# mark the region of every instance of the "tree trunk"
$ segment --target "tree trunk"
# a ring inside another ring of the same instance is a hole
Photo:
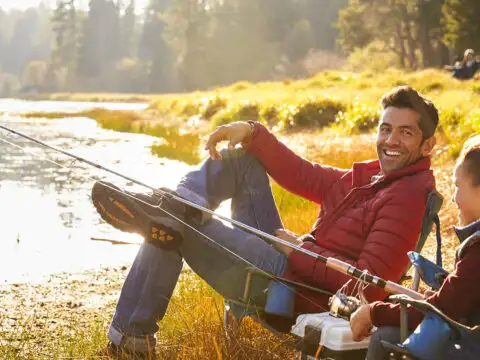
[[[426,4],[425,0],[418,0],[418,22],[417,20],[418,28],[418,36],[420,43],[420,48],[422,55],[422,65],[424,68],[433,66],[434,61],[432,60],[433,53],[429,35],[430,29],[427,21],[426,20]]]
[[[404,26],[404,34],[406,41],[407,45],[407,49],[408,65],[410,69],[415,69],[418,67],[418,63],[417,58],[415,53],[416,47],[414,39],[412,33],[411,20],[406,7],[405,4],[398,4],[399,8],[401,17],[401,21],[403,22]]]
[[[401,25],[398,21],[395,27],[396,29],[396,41],[398,48],[397,53],[399,57],[399,60],[401,68],[405,68],[406,66],[406,54],[405,47],[402,35],[402,32]]]

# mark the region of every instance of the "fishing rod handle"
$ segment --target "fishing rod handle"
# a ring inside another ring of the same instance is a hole
[[[408,296],[414,299],[423,299],[423,296],[419,293],[413,290],[400,285],[390,281],[385,280],[376,276],[366,273],[347,263],[337,259],[329,257],[327,260],[326,265],[330,268],[350,276],[358,279],[365,283],[373,285],[377,287],[382,288],[387,292],[391,294],[403,294]]]
[[[393,282],[387,280],[385,288],[385,291],[391,294],[401,294],[406,295],[413,299],[418,300],[423,300],[423,295],[413,290]]]

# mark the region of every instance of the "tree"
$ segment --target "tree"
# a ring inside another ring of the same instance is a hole
[[[345,52],[350,53],[357,48],[363,48],[374,41],[378,44],[383,43],[386,50],[390,51],[396,54],[402,67],[414,69],[421,65],[425,67],[435,65],[440,65],[443,61],[442,52],[444,48],[439,37],[441,17],[440,10],[443,0],[350,0],[347,8],[340,10],[339,26],[340,30],[340,43]],[[419,50],[422,56],[418,57]]]
[[[18,91],[20,88],[20,84],[17,77],[15,75],[11,74],[7,74],[3,73],[4,74],[0,74],[0,97],[11,97],[15,95]]]
[[[477,0],[446,0],[442,10],[444,17],[444,39],[447,45],[454,49],[457,54],[463,54],[464,50],[468,48],[480,49],[480,2]]]
[[[137,21],[135,13],[135,0],[131,0],[128,6],[125,11],[125,13],[121,19],[121,25],[122,53],[122,57],[130,58],[135,56],[136,52],[136,23]]]
[[[13,29],[11,35],[7,41],[5,53],[3,59],[3,66],[5,71],[14,74],[19,75],[22,73],[25,66],[29,61],[39,59],[39,55],[35,53],[35,35],[39,30],[40,19],[38,11],[35,9],[29,9],[25,11],[14,14],[10,14],[16,17],[13,23]]]
[[[313,38],[315,49],[331,50],[329,51],[336,50],[337,46],[336,41],[339,35],[339,30],[336,25],[339,19],[339,11],[348,6],[348,0],[304,0],[302,9],[301,16],[309,21]]]
[[[53,13],[52,20],[52,28],[55,35],[54,45],[52,55],[52,61],[55,66],[59,68],[64,67],[68,69],[71,69],[75,66],[78,42],[78,20],[75,0],[58,0],[57,5]]]
[[[164,92],[171,91],[175,88],[173,75],[174,69],[174,58],[171,49],[164,38],[166,26],[165,14],[173,4],[168,0],[151,0],[147,9],[139,47],[139,58],[147,64],[149,74],[148,77],[148,90],[154,92]]]
[[[176,69],[180,90],[193,90],[208,87],[208,71],[206,67],[207,43],[209,35],[209,26],[212,19],[203,1],[193,0],[172,0],[172,4],[165,13],[166,24],[165,33],[163,37],[168,43],[169,48],[173,50],[173,55],[176,60]],[[218,49],[218,55],[221,55],[222,50]]]
[[[44,85],[47,68],[47,64],[43,61],[31,61],[26,67],[23,74],[22,81],[23,86],[29,88],[34,88],[38,90],[42,89],[43,85]]]
[[[347,8],[340,10],[339,15],[338,26],[340,30],[340,33],[338,41],[346,53],[351,53],[357,48],[362,48],[368,45],[374,38],[374,29],[365,25],[365,21],[369,9],[368,4],[362,3],[358,1],[351,0]]]
[[[292,30],[286,37],[284,41],[284,52],[292,62],[296,62],[305,57],[309,50],[314,47],[314,40],[311,26],[309,21],[305,19],[300,19],[294,26]]]

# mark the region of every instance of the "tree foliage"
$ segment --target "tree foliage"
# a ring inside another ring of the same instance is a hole
[[[444,0],[350,0],[347,8],[340,10],[339,23],[340,33],[339,42],[345,52],[350,53],[357,49],[365,47],[374,41],[378,44],[383,43],[384,49],[389,52],[393,52],[398,58],[400,66],[413,69],[423,67],[442,65],[449,60],[444,57],[445,46],[442,40],[442,29],[441,25],[442,15],[441,8]]]
[[[34,88],[39,91],[91,91],[162,92],[192,91],[237,82],[302,77],[324,68],[338,68],[343,61],[339,57],[348,55],[353,68],[365,64],[380,68],[395,66],[412,69],[443,65],[451,60],[448,46],[459,54],[466,48],[480,49],[480,1],[474,0],[157,0],[151,0],[141,14],[136,6],[139,0],[88,0],[56,0],[54,9],[42,6],[24,11],[0,11],[0,68],[8,80],[8,90],[17,88],[13,79],[22,79],[21,84],[25,89]]]
[[[442,10],[444,17],[445,41],[451,48],[455,49],[457,54],[462,54],[465,49],[469,48],[473,48],[480,51],[480,1],[474,0],[446,0]]]

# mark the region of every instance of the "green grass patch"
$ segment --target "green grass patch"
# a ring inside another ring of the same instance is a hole
[[[272,183],[272,189],[277,207],[278,207],[281,217],[285,227],[286,228],[300,235],[308,233],[311,229],[319,209],[319,205],[291,193],[287,191],[275,183]]]
[[[155,144],[151,147],[152,154],[165,158],[182,161],[188,164],[197,164],[200,160],[200,139],[198,134],[192,133],[181,132],[177,126],[169,126],[158,123],[153,124],[143,119],[141,113],[133,111],[124,111],[100,109],[95,109],[86,111],[74,113],[54,113],[32,112],[22,116],[29,118],[47,118],[52,119],[78,117],[87,117],[96,120],[101,127],[107,129],[122,132],[127,132],[140,133],[156,137],[161,138],[162,142]]]

